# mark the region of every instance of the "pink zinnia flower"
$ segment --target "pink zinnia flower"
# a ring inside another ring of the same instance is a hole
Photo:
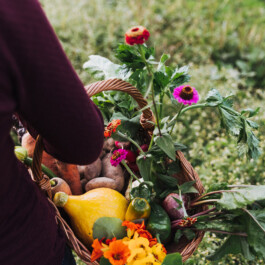
[[[184,86],[180,86],[174,89],[173,95],[174,97],[179,103],[183,103],[185,105],[190,105],[194,103],[197,103],[199,99],[199,95],[196,89],[195,88],[188,85],[182,85]]]
[[[121,163],[121,161],[126,159],[126,156],[128,152],[126,150],[122,149],[119,149],[114,151],[112,156],[110,160],[111,165],[117,167],[117,165]]]

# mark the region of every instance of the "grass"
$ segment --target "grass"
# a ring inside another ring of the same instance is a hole
[[[264,184],[265,174],[264,166],[265,162],[265,144],[264,79],[265,67],[264,58],[260,59],[258,66],[249,59],[254,50],[262,51],[265,47],[265,3],[260,0],[240,0],[236,1],[228,0],[206,0],[202,1],[192,0],[137,0],[133,1],[125,0],[81,0],[77,1],[69,0],[47,0],[42,2],[47,15],[75,69],[85,84],[94,81],[81,67],[90,54],[99,54],[115,61],[113,50],[119,42],[123,42],[124,32],[132,26],[140,24],[145,25],[151,32],[151,42],[155,44],[158,56],[165,52],[172,54],[171,64],[189,64],[192,77],[190,84],[195,86],[203,97],[210,88],[214,87],[226,94],[232,91],[239,97],[236,103],[237,110],[249,107],[254,108],[260,106],[261,110],[255,119],[260,125],[259,136],[263,153],[257,161],[249,161],[237,157],[235,139],[226,137],[221,129],[216,114],[207,110],[201,114],[197,110],[190,113],[186,113],[176,131],[180,141],[189,147],[189,151],[186,155],[199,174],[206,188],[212,183],[225,181],[234,184]],[[216,264],[265,264],[263,261],[256,260],[252,262],[245,261],[240,255],[228,256],[217,263],[208,262],[205,257],[221,243],[214,235],[207,235],[195,253],[186,263],[191,265]],[[244,61],[246,67],[244,71],[238,65],[238,61]],[[249,72],[254,72],[250,83]],[[261,70],[261,74],[257,79],[257,72]],[[84,264],[77,259],[79,265]]]

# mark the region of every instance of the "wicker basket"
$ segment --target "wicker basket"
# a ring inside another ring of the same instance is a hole
[[[85,264],[90,264],[99,265],[99,262],[91,262],[90,257],[91,253],[76,237],[74,233],[65,220],[61,217],[60,213],[51,198],[51,188],[49,178],[43,175],[41,169],[41,163],[43,150],[44,148],[41,136],[38,136],[37,139],[33,156],[33,163],[32,170],[34,179],[39,186],[46,194],[49,201],[54,207],[56,211],[56,220],[66,234],[68,244],[77,254]],[[120,79],[111,79],[104,81],[100,81],[87,86],[86,90],[89,97],[101,92],[110,90],[121,91],[129,94],[135,99],[141,109],[148,105],[140,92],[130,84]],[[198,192],[194,197],[200,196],[204,191],[203,186],[197,174],[189,162],[187,161],[182,152],[178,151],[177,150],[176,157],[180,162],[181,170],[176,176],[180,184],[189,181],[197,181],[194,185]],[[178,244],[171,244],[167,246],[168,253],[177,252],[182,254],[183,261],[186,261],[193,253],[196,250],[204,235],[204,232],[197,232],[196,236],[193,240],[189,241],[183,237]],[[152,133],[153,127],[152,123],[147,121],[154,121],[153,112],[148,108],[143,110],[141,117],[140,122],[144,129],[151,135]],[[204,210],[203,207],[197,209],[200,210]]]

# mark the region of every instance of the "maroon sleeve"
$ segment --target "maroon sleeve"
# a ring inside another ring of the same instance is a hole
[[[7,67],[10,71],[17,105],[16,110],[31,127],[45,139],[45,146],[47,151],[60,160],[65,162],[79,164],[85,164],[93,162],[99,155],[103,144],[103,132],[104,128],[101,113],[87,95],[80,80],[72,67],[63,50],[38,1],[36,0],[0,0],[0,34],[2,49],[4,51]]]

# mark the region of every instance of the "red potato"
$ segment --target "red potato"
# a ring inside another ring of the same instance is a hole
[[[50,169],[51,169],[56,176],[65,180],[70,187],[72,194],[77,195],[82,194],[82,189],[80,180],[80,176],[76,165],[72,164],[68,164],[60,161],[56,159],[44,151],[43,153],[42,160],[42,164],[43,164]],[[28,152],[29,157],[32,157],[35,146],[35,141],[33,137],[28,133],[27,133],[23,135],[22,140],[22,146],[26,148]]]

